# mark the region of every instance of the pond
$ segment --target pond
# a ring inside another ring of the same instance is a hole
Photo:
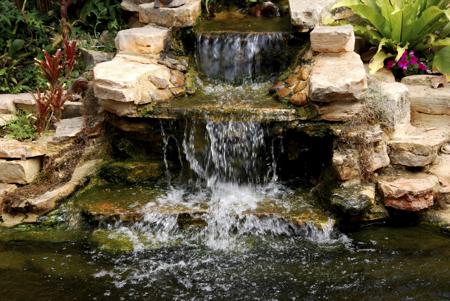
[[[424,228],[416,227],[397,228],[380,227],[363,229],[346,235],[341,234],[333,240],[319,242],[297,237],[250,236],[240,237],[241,248],[227,251],[216,251],[188,240],[154,249],[148,249],[128,254],[111,254],[97,249],[89,242],[87,233],[77,233],[67,232],[50,234],[56,241],[39,241],[39,235],[26,232],[36,240],[11,233],[9,241],[3,241],[0,247],[0,293],[3,300],[227,300],[235,299],[244,300],[448,300],[450,296],[450,240]]]

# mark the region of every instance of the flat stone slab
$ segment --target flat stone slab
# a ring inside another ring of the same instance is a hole
[[[352,25],[345,25],[343,26],[316,26],[310,34],[311,45],[311,49],[316,52],[325,53],[353,52],[355,45],[355,37]]]
[[[354,102],[351,101],[347,102],[334,102],[320,106],[319,109],[319,119],[332,122],[344,122],[349,121],[356,117],[360,113],[364,110],[364,104],[361,102]]]
[[[411,167],[422,167],[431,164],[436,158],[439,150],[443,144],[450,140],[450,137],[448,132],[444,130],[436,128],[428,129],[410,127],[406,131],[402,131],[398,133],[394,133],[394,135],[388,143],[389,149],[389,155],[392,164],[396,164]]]
[[[201,14],[201,0],[187,0],[185,5],[175,8],[160,8],[158,9],[154,8],[154,3],[147,3],[139,5],[139,21],[143,23],[151,23],[162,26],[167,27],[190,27],[195,25],[197,19]]]
[[[0,160],[0,182],[4,183],[13,184],[28,184],[32,182],[38,175],[40,171],[41,165],[41,158],[31,158],[33,159],[21,160]]]
[[[158,64],[155,60],[138,56],[126,55],[118,55],[112,61],[101,63],[95,66],[94,71],[94,90],[95,96],[101,99],[110,100],[118,102],[141,104],[149,103],[153,101],[162,101],[169,100],[173,95],[166,89],[158,89],[149,78],[150,76],[161,78],[169,83],[168,88],[174,87],[170,82],[171,72],[169,68],[163,65]]]
[[[450,86],[443,88],[439,88],[435,89],[431,87],[420,85],[408,85],[409,92],[410,96],[411,108],[412,111],[430,114],[445,115],[450,115]]]
[[[353,52],[343,52],[345,53],[332,54],[334,53],[320,54],[315,57],[309,81],[310,91],[309,96],[312,101],[317,102],[326,103],[336,101],[354,101],[363,100],[366,94],[367,88],[367,78],[363,63],[359,55]]]
[[[322,15],[326,12],[329,7],[337,1],[335,0],[289,0],[289,5],[290,11],[291,21],[293,25],[298,26],[301,31],[308,31],[313,28],[321,22]]]
[[[439,186],[439,182],[436,176],[424,173],[398,173],[397,175],[381,176],[378,182],[379,189],[382,191],[385,205],[399,210],[412,211],[419,211],[433,206],[434,202],[434,195]]]
[[[432,87],[434,81],[440,81],[443,77],[439,75],[431,75],[425,74],[423,75],[410,75],[403,78],[402,77],[401,83],[405,84],[406,85],[411,85],[415,86],[418,85]]]
[[[0,158],[17,159],[37,157],[44,156],[47,151],[46,147],[40,144],[31,142],[21,142],[16,140],[8,139],[0,139]]]
[[[143,27],[123,30],[119,31],[115,40],[116,47],[119,53],[148,54],[152,54],[157,55],[164,51],[169,41],[170,35],[170,29],[157,26],[148,25]]]
[[[82,133],[84,128],[84,118],[82,117],[74,117],[76,118],[64,119],[63,119],[56,123],[56,131],[54,137],[53,135],[53,140],[57,140],[59,141],[76,137]]]

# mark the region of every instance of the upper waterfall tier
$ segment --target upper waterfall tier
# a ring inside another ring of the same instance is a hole
[[[198,69],[205,79],[212,82],[224,82],[236,84],[267,81],[273,78],[288,67],[291,57],[290,53],[292,49],[290,45],[293,37],[288,26],[284,25],[284,20],[280,18],[258,20],[258,18],[251,18],[245,22],[233,22],[233,20],[207,21],[198,27],[195,56]]]

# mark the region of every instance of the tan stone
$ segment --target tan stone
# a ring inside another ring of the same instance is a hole
[[[201,0],[187,0],[185,5],[175,8],[160,8],[158,9],[154,8],[154,3],[148,3],[139,5],[139,18],[140,22],[145,23],[151,23],[167,27],[190,27],[194,25],[197,19],[201,14]]]
[[[120,52],[138,54],[152,54],[157,55],[164,51],[170,38],[170,29],[157,26],[148,25],[143,27],[123,30],[119,31],[115,40],[117,50]]]
[[[298,93],[302,91],[308,87],[306,86],[308,86],[306,81],[302,81],[298,82],[295,86],[293,91],[294,93]]]
[[[169,83],[166,79],[158,77],[158,76],[153,75],[149,75],[148,78],[153,85],[157,88],[160,89],[164,89],[168,88],[169,84]]]
[[[430,166],[429,172],[437,177],[440,183],[439,194],[439,198],[444,202],[450,203],[450,154],[440,154],[437,158],[431,167]]]
[[[307,96],[305,92],[299,92],[295,94],[290,98],[290,103],[296,106],[302,106],[306,104],[307,102]]]
[[[301,0],[303,1],[295,0],[289,0],[289,5],[290,11],[291,21],[293,25],[298,27],[302,31],[308,31],[313,28],[321,22],[322,17],[327,10],[337,0]]]
[[[0,114],[0,127],[2,127],[9,123],[11,121],[15,118],[15,115],[11,114]]]
[[[358,160],[358,154],[356,150],[349,148],[341,151],[337,150],[336,149],[333,153],[332,163],[335,170],[340,181],[346,181],[359,178],[361,173]]]
[[[13,184],[27,184],[32,182],[38,175],[40,170],[41,164],[41,159],[37,158],[31,158],[33,159],[21,160],[14,160],[10,161],[4,160],[0,160],[0,182],[4,183]]]
[[[363,103],[359,102],[348,101],[346,102],[334,102],[323,105],[319,107],[319,118],[326,121],[337,122],[348,121],[352,120],[360,113],[361,113],[364,108]]]
[[[103,109],[108,112],[112,113],[118,116],[132,116],[136,114],[137,112],[137,105],[136,105],[132,102],[122,102],[113,100],[101,99],[100,98],[99,102]]]
[[[177,70],[171,70],[171,74],[170,81],[175,87],[180,87],[184,86],[185,82],[185,77],[183,73]]]
[[[10,193],[14,191],[17,187],[16,185],[12,184],[10,184],[0,183],[0,208],[1,206],[1,201],[4,196],[8,193]]]
[[[21,142],[16,140],[8,139],[0,139],[0,158],[16,159],[29,158],[43,156],[46,154],[46,147],[40,144],[32,142]]]
[[[378,182],[379,187],[383,194],[385,205],[396,209],[408,211],[419,211],[431,207],[434,203],[434,195],[439,184],[438,179],[436,176],[423,173],[400,173],[397,175],[385,176],[380,178]]]
[[[315,57],[309,81],[310,91],[310,97],[312,101],[326,103],[336,101],[357,101],[365,98],[367,87],[367,78],[364,66],[358,54],[350,52],[335,54],[320,54]]]
[[[424,86],[418,86],[408,85],[409,92],[410,96],[411,108],[412,111],[430,114],[445,115],[450,115],[450,85],[445,88],[439,88],[435,89],[430,87]]]
[[[447,132],[440,129],[432,129],[428,130],[411,127],[407,130],[396,133],[394,135],[388,143],[389,149],[389,155],[392,164],[397,164],[412,167],[422,167],[431,164],[436,158],[440,147],[446,143],[449,139],[449,135]]]
[[[14,98],[15,98],[14,94],[0,94],[0,114],[14,114],[16,110],[14,103]]]
[[[434,80],[438,80],[443,77],[439,75],[432,75],[424,74],[422,75],[412,75],[402,78],[401,83],[402,83],[406,85],[411,85],[415,86],[415,85],[432,87],[432,81]]]
[[[173,96],[169,89],[156,89],[158,90],[153,90],[149,91],[149,95],[150,95],[153,102],[165,102],[173,98]]]
[[[388,69],[384,68],[379,69],[375,74],[370,74],[369,71],[369,66],[368,64],[364,64],[365,69],[369,79],[381,82],[390,83],[396,83],[396,80],[394,75],[392,71]]]
[[[152,101],[151,92],[157,89],[148,78],[151,75],[157,74],[159,78],[169,81],[171,75],[170,70],[165,66],[156,63],[155,61],[141,57],[125,55],[118,55],[111,61],[98,64],[94,69],[94,91],[97,98],[111,100],[122,102],[133,102],[136,104],[144,104]]]
[[[310,34],[311,46],[312,50],[316,52],[327,53],[354,52],[355,38],[352,25],[345,25],[343,26],[316,26]]]

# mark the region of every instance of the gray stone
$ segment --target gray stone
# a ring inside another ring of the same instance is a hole
[[[46,147],[40,144],[33,142],[21,142],[16,140],[8,139],[0,139],[0,158],[15,159],[19,159],[37,157],[44,156],[46,153]]]
[[[343,26],[316,26],[310,34],[311,46],[312,50],[316,52],[327,53],[354,52],[355,38],[352,25],[345,25]]]
[[[175,8],[155,8],[154,3],[150,3],[144,4],[139,5],[139,16],[140,22],[145,23],[151,23],[166,27],[190,27],[195,25],[197,19],[201,14],[201,0],[187,0],[185,5]]]
[[[367,101],[370,111],[378,113],[380,120],[389,130],[398,130],[410,126],[411,113],[410,109],[409,92],[408,87],[400,83],[376,82],[371,82],[369,92],[367,96]]]
[[[345,53],[331,54],[333,53],[324,54],[322,53],[315,57],[309,81],[310,91],[309,95],[312,101],[325,103],[335,101],[354,101],[363,100],[365,96],[367,88],[367,78],[363,63],[359,55],[353,52],[343,52]]]
[[[325,15],[329,7],[331,7],[337,0],[289,0],[289,4],[290,10],[291,21],[293,25],[298,26],[301,31],[308,31],[313,28],[320,23],[323,15]]]
[[[10,160],[12,161],[4,160],[0,160],[0,182],[4,183],[13,184],[28,184],[32,182],[38,175],[41,167],[41,158],[31,158],[33,159],[21,160]]]
[[[90,49],[80,48],[81,58],[87,66],[93,66],[99,63],[111,60],[114,56],[114,54],[112,53],[93,50]]]
[[[118,116],[128,116],[135,115],[137,112],[137,105],[136,105],[132,102],[123,102],[112,100],[104,99],[100,99],[99,102],[103,109],[108,112],[112,113]]]
[[[427,113],[428,114],[446,115],[450,115],[450,86],[443,88],[439,88],[435,89],[430,87],[425,86],[413,85],[408,85],[408,87],[410,94],[411,110],[415,112]]]
[[[53,135],[53,140],[56,141],[60,141],[70,139],[78,136],[83,132],[84,128],[84,118],[82,117],[75,117],[77,118],[63,119],[56,123],[56,131],[54,137]]]
[[[143,27],[123,30],[119,31],[115,40],[116,46],[119,53],[148,54],[158,55],[166,49],[170,36],[170,29],[157,26],[148,25]]]
[[[364,185],[359,184],[355,185],[346,186],[342,185],[333,191],[331,198],[331,205],[337,209],[345,214],[354,215],[359,215],[369,210],[372,205],[375,204],[375,184],[366,184]]]

